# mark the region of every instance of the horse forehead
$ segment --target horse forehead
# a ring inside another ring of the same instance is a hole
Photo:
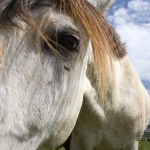
[[[77,27],[73,19],[66,14],[62,13],[64,11],[62,10],[63,11],[59,10],[54,10],[48,7],[42,7],[36,10],[32,10],[34,11],[32,13],[34,17],[38,19],[39,17],[39,19],[43,17],[44,17],[46,21],[47,21],[54,26],[58,28],[61,27],[59,28],[63,27],[61,28],[66,27],[70,27],[75,30],[77,30]]]
[[[34,2],[42,4],[52,5],[56,3],[56,0],[41,0],[43,1],[39,0],[30,0],[31,2],[34,1],[32,2],[36,1]]]
[[[52,20],[52,23],[57,25],[58,27],[59,25],[64,27],[67,26],[72,27],[72,28],[77,30],[77,28],[72,18],[66,15],[62,14],[58,12],[50,12],[48,17],[51,22]]]

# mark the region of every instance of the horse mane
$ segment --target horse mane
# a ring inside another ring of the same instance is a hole
[[[112,72],[112,60],[115,56],[116,59],[120,59],[125,56],[126,52],[123,44],[121,43],[119,38],[113,28],[111,28],[105,20],[102,13],[96,8],[90,4],[87,0],[56,0],[56,4],[54,7],[55,10],[55,7],[60,8],[60,11],[63,8],[64,13],[68,12],[67,13],[67,15],[70,15],[72,19],[80,25],[87,34],[91,40],[93,48],[94,64],[94,68],[95,66],[96,74],[100,85],[101,96],[105,95],[109,87],[107,83],[108,78],[108,74]],[[36,23],[36,19],[33,18],[30,12],[35,6],[37,8],[42,6],[37,4],[39,4],[39,0],[0,0],[0,29],[6,26],[17,26],[13,20],[14,16],[15,17],[19,18],[25,22],[42,38],[50,45],[44,34]]]

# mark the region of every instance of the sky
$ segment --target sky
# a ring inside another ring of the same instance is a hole
[[[126,43],[126,47],[128,55],[134,67],[138,73],[143,83],[147,89],[150,95],[150,0],[116,0],[114,4],[109,11],[107,18],[108,22],[115,28],[117,32],[120,36],[122,43]]]

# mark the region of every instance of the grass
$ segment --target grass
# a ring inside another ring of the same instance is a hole
[[[141,141],[139,145],[139,150],[150,150],[150,141]]]

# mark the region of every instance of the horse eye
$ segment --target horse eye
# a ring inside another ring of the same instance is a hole
[[[61,32],[57,34],[52,36],[49,38],[49,42],[54,48],[58,50],[60,54],[63,54],[65,50],[70,51],[78,51],[79,44],[79,40],[80,41],[78,36],[70,33],[65,32]],[[43,51],[44,50],[48,50],[50,48],[47,43],[47,42],[44,41],[42,44]]]
[[[79,38],[76,37],[76,36],[69,34],[65,33],[67,34],[64,34],[59,37],[58,38],[58,44],[64,48],[70,51],[77,51],[78,50],[79,42]]]

